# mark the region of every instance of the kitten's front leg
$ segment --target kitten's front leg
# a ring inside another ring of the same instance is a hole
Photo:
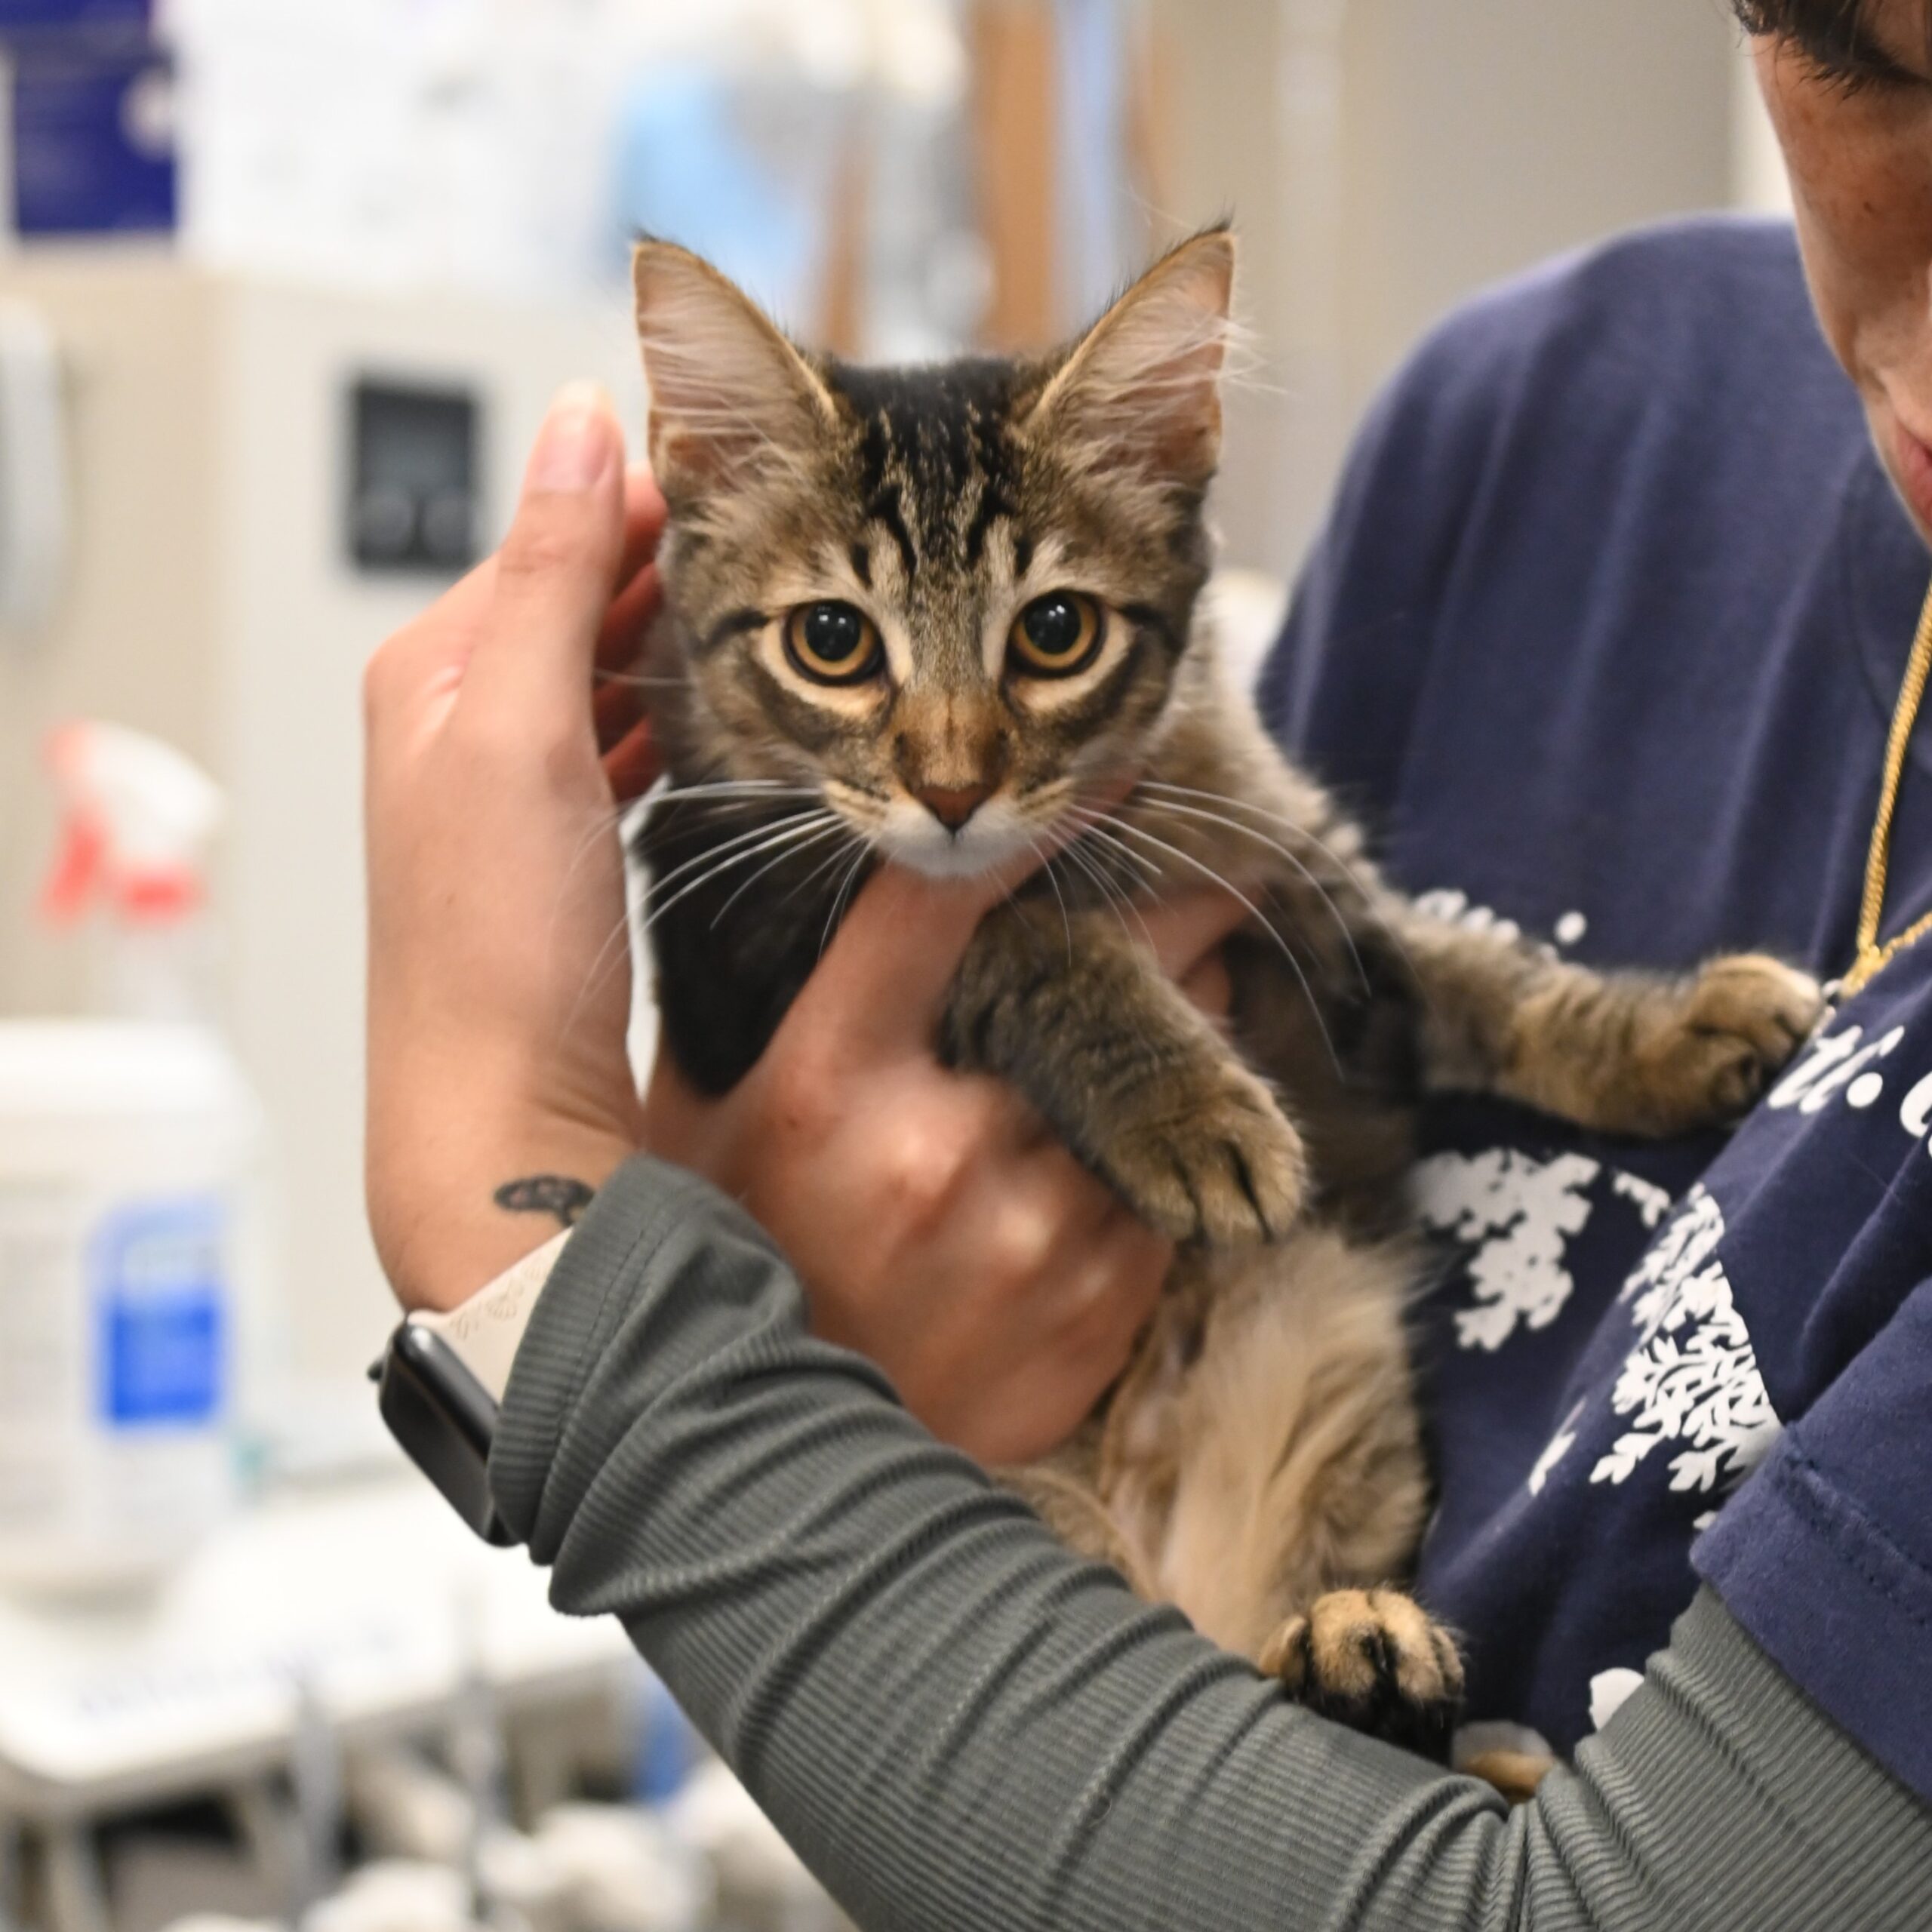
[[[1603,1132],[1663,1136],[1734,1120],[1755,1102],[1814,1026],[1823,1005],[1815,981],[1764,955],[1724,956],[1679,979],[1634,972],[1601,972],[1552,958],[1525,943],[1410,913],[1400,923],[1401,939],[1421,986],[1424,1054],[1431,1084],[1497,1092]]]
[[[942,1025],[940,1051],[950,1066],[998,1075],[1017,1087],[1074,1152],[1114,1188],[1143,1220],[1171,1238],[1223,1246],[1278,1239],[1297,1220],[1306,1187],[1306,1162],[1300,1137],[1284,1116],[1272,1092],[1109,915],[1014,900],[987,917],[961,964]]]

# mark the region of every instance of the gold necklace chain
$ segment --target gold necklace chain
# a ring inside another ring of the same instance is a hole
[[[1900,953],[1932,931],[1932,913],[1881,945],[1878,939],[1887,888],[1893,824],[1912,734],[1932,671],[1932,592],[1928,592],[1893,720],[1887,749],[1881,798],[1869,851],[1854,962],[1841,981],[1841,993],[1847,998],[1857,992]]]

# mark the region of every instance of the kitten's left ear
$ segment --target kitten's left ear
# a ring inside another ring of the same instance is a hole
[[[1220,381],[1226,357],[1235,258],[1234,236],[1217,228],[1180,244],[1123,294],[1073,351],[1029,414],[1028,432],[1048,435],[1079,452],[1088,467],[1137,473],[1144,481],[1204,489],[1219,463],[1222,426]]]

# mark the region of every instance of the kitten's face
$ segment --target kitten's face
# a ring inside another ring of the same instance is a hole
[[[1201,502],[1219,451],[1219,384],[1233,260],[1231,238],[1214,232],[1185,245],[1147,275],[1071,353],[1038,365],[986,360],[903,372],[859,371],[801,356],[733,287],[683,250],[646,243],[636,262],[639,320],[653,394],[651,454],[672,512],[662,562],[674,621],[659,643],[681,654],[679,701],[661,714],[675,772],[685,782],[746,779],[803,788],[889,858],[936,875],[980,872],[1074,827],[1084,806],[1123,786],[1144,761],[1168,704],[1208,564]]]

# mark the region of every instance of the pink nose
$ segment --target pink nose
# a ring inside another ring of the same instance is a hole
[[[958,832],[995,789],[989,784],[977,784],[959,788],[924,786],[913,788],[914,795],[950,832]]]

